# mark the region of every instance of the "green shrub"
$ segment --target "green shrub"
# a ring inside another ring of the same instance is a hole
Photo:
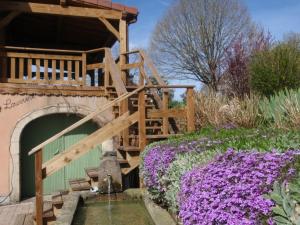
[[[249,66],[250,72],[251,82],[251,86],[253,90],[264,95],[269,96],[277,92],[286,88],[291,89],[300,88],[300,53],[298,48],[294,45],[287,43],[281,43],[276,46],[270,50],[261,51],[255,54],[252,58]]]

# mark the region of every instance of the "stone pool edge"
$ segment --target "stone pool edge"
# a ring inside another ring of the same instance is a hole
[[[176,225],[178,224],[172,217],[167,210],[166,210],[162,208],[156,204],[149,198],[147,194],[145,194],[144,198],[143,198],[145,206],[152,219],[155,224],[156,225]]]
[[[60,211],[59,215],[58,215],[56,220],[54,224],[57,225],[71,225],[77,209],[77,207],[79,207],[80,198],[82,198],[81,194],[77,192],[73,192],[69,194],[65,198],[63,206]]]
[[[148,194],[141,190],[139,191],[135,191],[136,193],[129,195],[127,193],[127,196],[133,199],[140,199],[141,197],[148,212],[155,225],[176,225],[178,224],[169,213],[169,212],[153,202],[149,197]],[[57,225],[70,225],[73,223],[73,219],[76,213],[78,207],[80,207],[80,200],[85,198],[88,193],[82,192],[72,192],[66,196],[64,200],[64,204],[60,211],[60,212],[54,224]],[[125,193],[126,195],[126,190]]]

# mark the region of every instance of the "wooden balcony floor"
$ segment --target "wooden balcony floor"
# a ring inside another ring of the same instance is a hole
[[[74,96],[86,96],[105,97],[105,91],[104,87],[100,87],[78,86],[68,86],[48,85],[26,84],[0,83],[0,94],[16,94],[41,95],[45,95]]]

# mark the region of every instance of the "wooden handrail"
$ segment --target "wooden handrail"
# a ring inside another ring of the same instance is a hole
[[[46,52],[50,52],[67,53],[79,54],[86,53],[93,53],[103,51],[103,52],[108,48],[101,48],[93,49],[85,51],[77,50],[72,50],[56,49],[38,48],[25,47],[11,46],[4,46],[3,49],[12,50],[18,50],[29,51],[33,51],[42,52],[40,51]]]
[[[133,54],[140,53],[140,50],[131,50],[133,51],[129,51],[121,53],[121,55],[126,55]]]
[[[39,48],[22,47],[9,46],[5,46],[2,48],[9,50],[16,50],[33,51],[38,51],[51,52],[68,53],[81,54],[85,52],[86,51],[72,50],[55,49]]]
[[[162,108],[162,101],[160,97],[156,91],[151,88],[150,87],[150,91],[153,95],[157,103],[159,108]],[[147,77],[145,73],[144,68],[141,68],[140,72],[143,78],[145,79],[148,84],[153,85],[151,79]]]
[[[160,76],[152,61],[143,50],[140,50],[140,53],[144,61],[144,63],[146,63],[150,69],[153,75],[157,81],[159,85],[167,85],[166,83]]]
[[[145,88],[154,88],[159,89],[163,88],[174,89],[182,89],[191,88],[195,88],[195,86],[193,85],[146,85]]]
[[[96,48],[98,49],[94,49],[86,51],[84,52],[86,53],[93,53],[107,50],[109,48]]]
[[[142,86],[132,92],[123,94],[123,95],[112,101],[103,106],[103,108],[99,109],[94,112],[91,113],[82,119],[75,123],[69,127],[58,133],[52,137],[35,147],[27,154],[30,155],[34,154],[39,151],[43,148],[48,144],[56,140],[61,137],[65,134],[71,131],[85,123],[93,118],[97,115],[103,112],[116,104],[121,102],[122,101],[139,92],[144,89],[144,86]]]
[[[124,83],[122,79],[121,71],[117,65],[116,65],[111,52],[110,49],[106,49],[105,52],[106,62],[109,64],[105,66],[109,71],[111,75],[112,80],[117,92],[118,96],[123,95],[121,94],[127,93],[127,90]]]

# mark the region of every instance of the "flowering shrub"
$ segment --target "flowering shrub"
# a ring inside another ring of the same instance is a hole
[[[204,151],[200,153],[194,151],[189,153],[181,154],[177,155],[175,160],[171,163],[167,172],[162,178],[162,182],[165,187],[165,198],[168,208],[172,213],[177,214],[179,209],[178,196],[180,189],[180,180],[183,174],[190,170],[199,165],[203,165],[212,160],[217,153],[216,151]]]
[[[151,195],[150,197],[157,202],[165,204],[165,198],[164,194],[167,189],[167,184],[166,179],[166,174],[171,164],[176,158],[177,155],[181,153],[196,152],[201,152],[205,150],[204,146],[211,142],[208,139],[198,138],[198,140],[190,141],[185,140],[177,141],[174,140],[157,143],[151,145],[146,148],[142,155],[143,162],[140,166],[140,174],[144,181],[144,183]]]
[[[267,223],[272,224],[270,219],[272,208],[274,204],[272,200],[262,197],[271,191],[273,183],[280,177],[284,176],[283,172],[290,166],[294,158],[295,152],[290,151],[281,154],[276,152],[267,153],[251,152],[236,152],[231,149],[224,154],[218,157],[212,162],[206,166],[193,169],[185,174],[181,179],[180,202],[180,210],[179,214],[182,220],[185,225],[199,224],[228,224],[232,225],[245,224],[253,225]]]

